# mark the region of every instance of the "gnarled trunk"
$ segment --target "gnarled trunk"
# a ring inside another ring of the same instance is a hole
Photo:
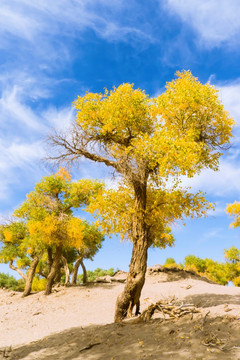
[[[65,275],[65,281],[64,285],[67,286],[69,286],[70,282],[70,273],[67,261],[65,257],[63,255],[62,257],[62,261],[64,269]]]
[[[71,285],[76,285],[78,272],[79,267],[81,262],[81,258],[77,259],[77,260],[74,266],[73,271],[71,282]]]
[[[52,248],[50,247],[49,246],[47,250],[48,254],[48,265],[49,273],[50,273],[53,261],[53,259]]]
[[[86,268],[83,262],[83,258],[80,258],[80,262],[83,272],[83,284],[86,284],[87,282],[87,273]]]
[[[146,197],[146,185],[142,185],[136,184],[139,186],[135,186],[135,214],[132,221],[132,235],[133,247],[131,260],[126,284],[122,293],[118,296],[115,308],[115,316],[114,321],[118,322],[127,317],[131,317],[134,306],[136,306],[136,315],[139,314],[140,304],[140,298],[142,289],[145,282],[145,277],[147,266],[148,235],[147,227],[145,221]]]
[[[54,255],[52,264],[51,269],[47,278],[47,282],[45,291],[45,295],[49,295],[51,293],[54,280],[56,276],[57,272],[59,268],[59,264],[62,256],[62,246],[57,246],[56,249],[55,255]]]
[[[29,268],[27,275],[26,283],[24,291],[22,297],[25,297],[29,295],[31,291],[33,279],[35,274],[36,268],[38,264],[39,260],[39,257],[36,255],[34,255],[33,259]]]

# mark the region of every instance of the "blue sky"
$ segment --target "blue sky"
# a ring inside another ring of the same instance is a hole
[[[150,249],[148,265],[152,265],[165,262],[166,257],[172,257],[181,262],[188,253],[223,261],[223,250],[232,246],[240,247],[240,229],[229,229],[230,219],[225,213],[226,204],[240,199],[240,128],[240,5],[239,0],[111,0],[60,0],[51,2],[47,0],[1,0],[0,5],[0,183],[0,214],[3,219],[9,216],[42,177],[51,172],[41,160],[45,156],[44,139],[53,127],[62,128],[68,125],[75,117],[72,103],[77,96],[84,94],[86,90],[98,92],[125,82],[133,83],[153,96],[162,92],[166,82],[171,80],[177,70],[189,70],[204,83],[209,82],[219,88],[221,100],[236,122],[231,149],[221,159],[219,172],[205,171],[193,179],[184,179],[184,184],[192,186],[193,191],[201,190],[206,191],[208,200],[216,202],[216,211],[207,218],[187,221],[185,226],[179,223],[173,228],[176,239],[175,247],[164,250]],[[131,254],[131,245],[114,238],[105,240],[103,248],[92,263],[87,263],[87,268],[112,267],[127,270]],[[107,168],[94,166],[86,161],[81,161],[78,169],[74,171],[74,178],[103,178],[111,182],[111,176]],[[0,263],[0,271],[8,271],[8,267]]]

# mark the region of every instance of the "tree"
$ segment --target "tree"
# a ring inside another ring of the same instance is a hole
[[[240,286],[240,250],[235,247],[231,247],[233,248],[227,249],[224,251],[225,257],[227,261],[227,268],[229,276],[229,280],[232,280],[235,286]],[[226,210],[227,214],[231,216],[233,216],[234,220],[229,226],[235,228],[240,226],[240,202],[236,201],[232,204],[228,204]]]
[[[233,281],[233,282],[235,286],[239,286],[240,268],[240,250],[235,247],[230,247],[232,248],[226,249],[224,251],[224,256],[226,260],[226,270],[228,278],[229,281]]]
[[[85,226],[83,232],[83,239],[81,247],[79,247],[75,250],[76,254],[76,261],[73,268],[72,278],[71,283],[72,285],[76,285],[79,266],[81,265],[83,272],[83,283],[84,285],[87,281],[87,273],[86,268],[83,262],[84,259],[88,259],[93,260],[93,258],[97,252],[98,252],[102,245],[102,243],[104,239],[103,235],[99,230],[97,227],[92,224],[87,224],[89,223],[85,222]]]
[[[195,270],[199,273],[204,273],[207,267],[205,259],[200,259],[202,258],[197,257],[194,255],[187,255],[184,260],[184,265],[186,269],[191,268]]]
[[[175,265],[177,266],[176,262],[174,258],[170,257],[171,258],[167,258],[165,261],[164,266]]]
[[[235,247],[231,247],[230,249],[225,249],[224,252],[224,257],[226,258],[227,262],[229,262],[233,264],[240,263],[240,250]]]
[[[218,91],[209,84],[203,85],[187,71],[177,73],[177,79],[167,84],[165,93],[155,98],[150,98],[141,89],[134,89],[132,84],[123,84],[111,91],[106,90],[103,94],[88,93],[84,96],[78,97],[74,104],[77,111],[77,117],[71,129],[65,133],[55,133],[48,138],[52,151],[48,158],[57,162],[63,161],[71,163],[82,157],[106,165],[118,173],[121,182],[118,190],[121,196],[115,191],[114,196],[116,196],[114,210],[107,206],[99,207],[99,212],[105,225],[112,221],[112,228],[123,231],[123,236],[129,238],[134,243],[127,281],[123,293],[118,296],[114,321],[118,321],[130,315],[135,304],[138,312],[140,295],[145,279],[148,248],[153,245],[165,246],[171,242],[170,236],[166,236],[166,228],[176,220],[186,216],[203,215],[206,211],[206,202],[202,193],[193,195],[184,190],[176,189],[182,175],[191,176],[200,172],[202,168],[218,169],[218,161],[222,151],[229,143],[234,122],[226,111],[218,98]],[[112,195],[107,193],[103,201],[107,205],[106,197],[112,205]],[[116,211],[116,217],[106,218],[106,213]],[[173,188],[166,187],[166,181],[171,181]],[[127,226],[121,225],[122,218]],[[124,205],[123,212],[119,203]],[[130,207],[129,212],[125,211],[126,207]],[[181,201],[187,205],[181,206]]]
[[[0,252],[0,261],[5,263],[9,263],[9,267],[13,270],[17,271],[20,276],[22,277],[25,282],[25,287],[23,293],[23,297],[29,295],[31,291],[32,283],[33,279],[39,260],[39,254],[36,248],[30,252],[28,246],[29,237],[29,233],[26,224],[22,221],[16,221],[12,220],[9,224],[1,225],[0,230],[1,242],[4,244]],[[27,269],[27,275],[22,271]]]
[[[45,293],[47,295],[51,293],[52,288],[54,281],[60,273],[61,261],[66,273],[68,273],[67,259],[63,256],[63,252],[74,247],[78,249],[83,246],[83,236],[86,226],[86,222],[77,217],[73,216],[73,209],[82,206],[86,206],[90,200],[103,186],[101,182],[88,180],[81,180],[74,182],[71,181],[71,176],[65,169],[61,168],[56,174],[44,177],[35,187],[35,189],[27,196],[27,200],[13,213],[16,217],[22,219],[25,223],[29,233],[28,240],[28,250],[29,254],[35,253],[37,248],[47,252],[48,256],[49,271],[47,277],[47,281]],[[67,278],[66,283],[69,283]]]

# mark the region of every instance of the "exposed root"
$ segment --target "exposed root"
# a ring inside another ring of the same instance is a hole
[[[145,322],[150,320],[155,312],[156,311],[160,312],[165,320],[167,318],[170,319],[178,319],[182,317],[183,316],[190,314],[193,316],[194,313],[198,313],[201,311],[193,304],[187,304],[181,303],[180,305],[176,301],[174,297],[173,299],[169,300],[158,301],[158,302],[152,304],[145,310],[143,312],[139,317],[139,321],[143,321]]]

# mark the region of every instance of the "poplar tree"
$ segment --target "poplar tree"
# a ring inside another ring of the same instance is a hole
[[[234,122],[224,108],[219,98],[217,89],[209,84],[203,85],[189,71],[177,72],[177,78],[166,84],[166,92],[152,99],[142,89],[134,89],[132,84],[125,83],[110,91],[106,89],[104,93],[88,93],[77,98],[74,104],[77,112],[76,119],[69,130],[64,133],[55,132],[48,138],[51,149],[49,159],[59,162],[74,163],[83,157],[97,163],[103,163],[119,175],[119,192],[108,196],[110,203],[103,206],[99,203],[99,209],[105,224],[112,220],[112,225],[106,225],[117,229],[123,236],[127,236],[133,243],[132,255],[126,284],[123,292],[117,299],[115,314],[115,321],[119,321],[127,316],[131,316],[133,308],[136,304],[136,313],[139,309],[139,301],[146,274],[148,248],[154,244],[161,246],[171,243],[171,237],[166,228],[177,219],[181,219],[185,216],[201,215],[206,213],[207,203],[202,193],[192,195],[186,190],[177,189],[182,176],[192,177],[206,167],[217,171],[222,150],[228,147]],[[114,214],[106,220],[107,212]],[[125,228],[120,223],[124,219]]]

